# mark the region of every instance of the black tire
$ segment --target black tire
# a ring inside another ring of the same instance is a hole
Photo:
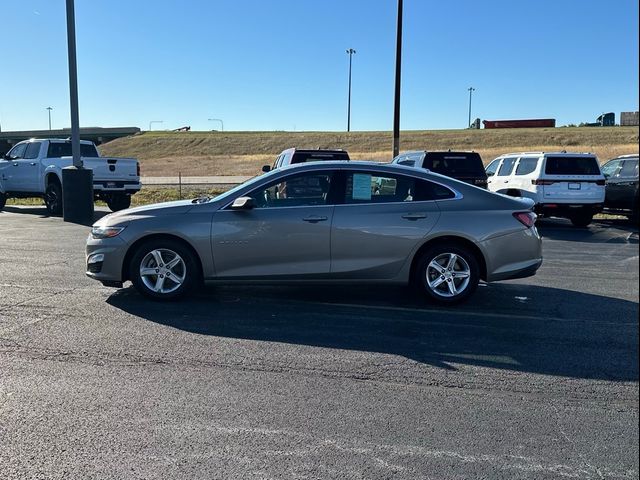
[[[582,213],[577,213],[573,215],[569,218],[572,223],[575,227],[586,227],[592,222],[593,218],[593,213],[589,212],[580,212]]]
[[[6,204],[6,201],[7,199],[5,194],[0,193],[0,211],[2,211]]]
[[[423,254],[418,261],[415,273],[414,283],[428,299],[436,303],[451,305],[465,301],[473,294],[479,284],[480,272],[478,261],[474,254],[465,247],[456,245],[449,246],[442,244],[433,247]],[[448,270],[447,262],[452,259],[454,254],[457,258],[454,262],[452,270]],[[457,293],[453,293],[450,285],[459,290]],[[432,263],[436,263],[441,267],[437,270]],[[463,272],[467,273],[467,277],[462,277]],[[439,279],[440,283],[436,285]]]
[[[110,210],[114,212],[117,211],[129,208],[131,204],[131,196],[126,194],[115,194],[107,197],[106,202]]]
[[[189,248],[179,241],[168,239],[153,239],[139,246],[131,258],[129,266],[129,277],[138,292],[151,299],[162,301],[176,300],[194,290],[200,277],[199,263]],[[176,259],[175,254],[183,261],[170,269],[165,268]],[[157,264],[153,251],[160,252],[160,258],[163,263]],[[141,271],[142,267],[156,272],[143,275]],[[155,290],[151,285],[155,287],[160,286],[160,290]],[[181,279],[179,285],[176,279]],[[157,283],[161,277],[161,283]]]
[[[63,212],[63,197],[61,185],[57,181],[52,181],[46,187],[44,199],[46,207],[50,215],[55,216],[60,216]]]

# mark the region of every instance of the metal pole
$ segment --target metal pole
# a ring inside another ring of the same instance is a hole
[[[75,25],[74,0],[66,0],[67,27],[68,45],[69,78],[70,92],[71,122],[72,155],[74,167],[79,168],[83,167],[80,151],[79,117],[78,100],[77,75],[76,50]]]
[[[48,111],[49,130],[51,130],[51,114],[52,106],[51,108],[50,106],[46,108]]]
[[[470,128],[471,126],[471,113],[472,97],[472,93],[474,89],[473,87],[469,87],[468,89],[469,93],[469,100],[468,117],[468,121],[467,128]]]
[[[397,26],[396,49],[395,87],[394,106],[393,139],[393,158],[399,154],[400,107],[401,75],[401,61],[402,39],[402,27],[403,5],[403,0],[398,0]]]
[[[351,96],[352,74],[352,55],[357,52],[351,48],[345,51],[349,54],[349,64],[348,87],[348,107],[347,128],[347,132],[350,132],[350,120],[351,100]]]
[[[208,121],[217,121],[221,123],[221,131],[224,131],[224,125],[222,120],[221,119],[213,118],[208,118]]]

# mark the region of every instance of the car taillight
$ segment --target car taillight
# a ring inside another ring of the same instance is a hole
[[[549,180],[532,179],[531,181],[533,185],[551,185],[555,183],[555,181]]]
[[[517,220],[528,228],[533,227],[535,223],[537,216],[535,213],[528,211],[530,212],[516,212],[512,214]]]

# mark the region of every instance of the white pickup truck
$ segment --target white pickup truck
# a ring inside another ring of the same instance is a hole
[[[16,144],[4,157],[0,157],[0,211],[4,206],[7,198],[43,198],[50,214],[59,216],[62,212],[62,168],[73,165],[70,140],[58,139],[32,139]],[[104,200],[112,211],[128,208],[131,202],[131,195],[139,191],[141,187],[139,163],[136,159],[122,158],[100,157],[95,145],[88,141],[81,141],[81,155],[84,167],[93,171],[93,189],[95,199]]]

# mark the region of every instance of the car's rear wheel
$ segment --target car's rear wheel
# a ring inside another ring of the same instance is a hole
[[[129,266],[130,277],[135,288],[142,294],[155,300],[171,300],[179,298],[190,292],[195,286],[198,276],[198,264],[192,252],[181,242],[169,239],[158,239],[146,242],[139,247],[133,255]]]
[[[5,207],[6,203],[6,199],[7,199],[5,194],[0,193],[0,212]]]
[[[573,215],[569,218],[573,225],[577,227],[586,227],[592,222],[593,218],[593,213],[589,212],[580,212]]]
[[[469,298],[477,288],[479,281],[479,266],[475,255],[466,248],[461,246],[456,246],[437,245],[427,251],[420,259],[416,271],[416,283],[427,297],[432,301],[443,304],[454,304],[459,303]]]
[[[117,211],[129,208],[131,204],[131,196],[126,194],[114,194],[106,197],[106,202],[110,210],[114,212]]]
[[[44,199],[46,207],[50,215],[61,215],[63,211],[63,202],[62,189],[59,183],[55,181],[48,183],[45,192]]]

